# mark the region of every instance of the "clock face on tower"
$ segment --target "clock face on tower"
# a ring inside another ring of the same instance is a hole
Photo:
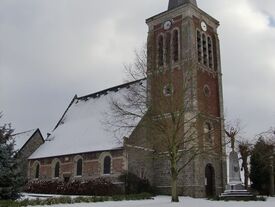
[[[201,28],[205,33],[207,30],[207,26],[205,22],[203,20],[201,23]]]
[[[171,28],[172,24],[173,23],[169,20],[165,22],[163,26],[164,30],[169,30]]]

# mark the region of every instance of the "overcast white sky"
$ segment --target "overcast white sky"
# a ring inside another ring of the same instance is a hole
[[[4,118],[0,122],[11,122],[17,132],[39,127],[44,134],[52,130],[75,94],[82,95],[89,94],[122,83],[124,79],[123,64],[133,62],[134,50],[142,47],[146,41],[147,35],[147,27],[145,23],[145,19],[167,9],[168,0],[111,0],[105,1],[97,0],[0,0],[0,109],[4,114]],[[199,7],[220,21],[219,33],[221,44],[225,112],[228,119],[241,119],[248,137],[275,125],[275,0],[197,0]]]

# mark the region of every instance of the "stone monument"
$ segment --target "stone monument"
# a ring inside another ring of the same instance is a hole
[[[240,171],[240,168],[238,154],[235,150],[235,137],[236,133],[227,133],[229,137],[231,140],[231,151],[229,155],[229,182],[224,193],[222,193],[220,197],[223,199],[230,200],[249,200],[254,198],[254,195],[247,191],[242,183]]]
[[[243,187],[242,184],[240,172],[239,161],[238,154],[235,150],[235,138],[231,138],[231,146],[232,150],[229,155],[229,183],[227,187],[227,190],[238,190]],[[231,189],[228,189],[229,188]]]

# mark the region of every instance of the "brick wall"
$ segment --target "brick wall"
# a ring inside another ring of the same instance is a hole
[[[205,114],[216,117],[220,117],[219,93],[218,80],[217,74],[208,71],[198,70],[197,73],[197,87],[198,105],[199,111]],[[204,88],[208,86],[209,94],[205,94],[204,89]]]
[[[192,114],[199,114],[196,121],[196,127],[195,131],[198,136],[197,142],[203,149],[205,144],[204,135],[204,123],[207,121],[211,122],[213,129],[213,147],[211,152],[206,152],[204,156],[200,156],[195,159],[182,171],[178,177],[178,186],[179,194],[197,197],[205,197],[205,169],[208,164],[212,166],[214,170],[215,190],[217,196],[223,189],[225,182],[224,172],[226,168],[223,156],[223,152],[222,139],[224,138],[222,129],[223,123],[223,117],[221,84],[221,75],[219,49],[217,33],[218,22],[206,14],[200,11],[187,6],[180,9],[163,13],[146,20],[149,27],[148,40],[148,84],[151,90],[151,99],[153,107],[160,108],[160,112],[169,111],[159,107],[163,104],[158,100],[161,95],[163,86],[167,81],[167,79],[172,80],[174,88],[173,98],[182,102],[187,98],[181,96],[182,87],[185,86],[187,79],[191,81],[192,86],[190,90],[192,106],[189,108]],[[180,31],[180,57],[179,62],[159,67],[157,64],[158,54],[158,47],[157,42],[159,35],[171,32],[177,26]],[[153,160],[153,183],[160,193],[165,193],[169,194],[171,190],[169,161],[166,158],[156,157]],[[213,51],[213,67],[209,68],[198,61],[197,40],[197,29],[201,31],[201,21],[207,22],[208,30],[204,33],[212,39]],[[163,23],[168,20],[172,21],[172,28],[167,31],[163,30]],[[162,149],[163,144],[159,143],[158,149]],[[204,91],[207,86],[208,94]]]
[[[84,180],[93,179],[101,176],[108,177],[111,179],[116,180],[121,173],[127,169],[127,164],[124,150],[122,148],[121,150],[98,152],[92,152],[73,155],[68,155],[56,157],[39,159],[33,160],[29,160],[29,179],[31,180],[35,179],[35,167],[36,163],[40,163],[40,171],[39,180],[49,180],[56,179],[63,180],[65,176],[70,178],[70,180],[79,179]],[[111,174],[107,175],[103,175],[103,160],[106,155],[111,156]],[[76,176],[76,158],[82,158],[83,162],[82,167],[82,176]],[[60,174],[59,178],[54,178],[54,166],[57,161],[61,162],[60,163]]]

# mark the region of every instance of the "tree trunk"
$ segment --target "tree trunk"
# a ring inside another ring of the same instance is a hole
[[[177,149],[176,149],[173,147],[172,153],[173,151],[171,158],[170,156],[171,165],[171,169],[170,167],[171,173],[171,192],[172,190],[171,194],[172,198],[171,199],[172,202],[179,202],[178,194],[177,190],[177,186],[178,172],[176,159]]]
[[[172,176],[172,200],[170,201],[175,202],[179,202],[178,194],[177,189],[177,176]]]

